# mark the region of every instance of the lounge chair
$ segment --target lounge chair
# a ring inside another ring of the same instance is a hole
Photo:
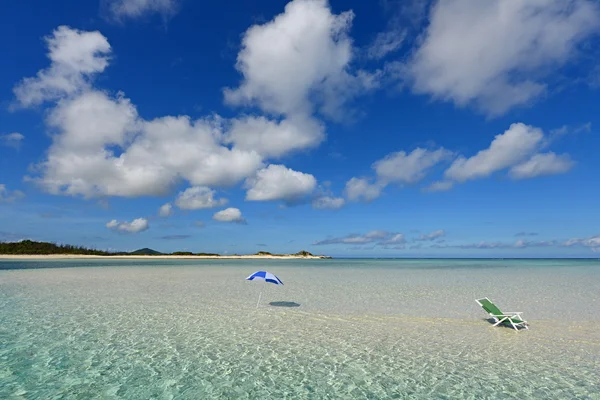
[[[497,326],[502,325],[510,326],[518,331],[518,327],[525,327],[525,329],[528,329],[527,322],[521,316],[522,312],[502,312],[488,297],[476,300],[475,301],[494,319],[495,323],[493,326]]]

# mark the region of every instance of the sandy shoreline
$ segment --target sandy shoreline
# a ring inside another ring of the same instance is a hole
[[[154,259],[232,259],[281,259],[285,260],[298,259],[325,259],[325,256],[306,256],[284,255],[223,255],[219,256],[183,255],[156,255],[152,256],[142,255],[120,255],[110,256],[88,255],[61,254],[41,255],[4,255],[0,254],[0,260],[4,259],[17,260],[33,260],[56,259],[143,259],[147,260]]]

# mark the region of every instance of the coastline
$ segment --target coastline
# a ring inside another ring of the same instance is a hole
[[[329,259],[329,256],[318,256],[314,255],[308,256],[286,255],[221,255],[217,256],[203,255],[105,255],[89,255],[67,254],[62,254],[16,255],[12,254],[6,255],[0,254],[0,260],[33,260],[56,259],[142,259],[146,260],[153,259],[237,259],[280,259],[284,260],[301,259]]]

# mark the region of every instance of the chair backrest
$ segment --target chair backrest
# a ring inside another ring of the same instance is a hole
[[[501,310],[493,303],[487,298],[482,298],[484,299],[480,299],[476,300],[481,306],[484,310],[491,314],[496,316],[501,315],[503,314]]]

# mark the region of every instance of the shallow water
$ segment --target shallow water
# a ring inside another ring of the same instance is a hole
[[[600,262],[585,260],[363,260],[265,261],[81,260],[28,262],[0,260],[0,399],[167,399],[396,398],[425,399],[600,398]],[[503,309],[522,311],[532,327],[527,331],[493,328],[474,299],[487,295]],[[244,281],[245,276],[263,267],[279,276],[285,286]],[[260,307],[255,304],[262,289]]]

